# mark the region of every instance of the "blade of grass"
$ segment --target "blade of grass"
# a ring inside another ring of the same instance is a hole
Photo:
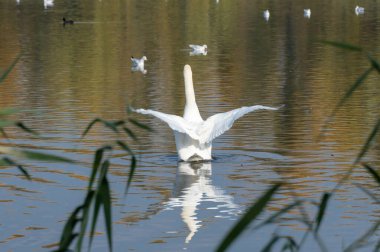
[[[380,204],[380,200],[371,192],[365,188],[358,184],[354,183],[353,184],[365,193],[370,197],[378,204]]]
[[[31,159],[31,160],[46,161],[61,162],[70,163],[74,163],[74,161],[70,159],[51,154],[49,154],[38,152],[27,150],[21,150],[9,147],[0,146],[0,153],[6,154],[22,158]]]
[[[64,227],[61,237],[59,245],[59,251],[65,251],[69,246],[71,244],[74,232],[74,229],[76,225],[79,220],[78,216],[77,218],[78,213],[82,210],[83,206],[78,206],[72,213],[69,218]]]
[[[104,217],[106,226],[108,241],[109,246],[109,250],[112,252],[112,222],[111,203],[111,195],[109,187],[109,183],[107,177],[104,177],[102,184],[102,186],[100,192],[102,196],[102,202],[104,209]]]
[[[380,119],[378,119],[378,120],[372,131],[367,139],[367,140],[359,154],[356,159],[354,163],[355,164],[357,164],[366,153],[369,148],[371,144],[371,143],[375,137],[380,127]]]
[[[372,167],[367,164],[362,164],[367,171],[372,175],[379,185],[380,185],[380,176]]]
[[[147,125],[144,124],[137,121],[138,120],[133,119],[129,118],[131,119],[128,119],[128,121],[137,126],[138,127],[139,127],[148,131],[151,131],[152,133],[153,129]]]
[[[337,47],[343,49],[354,51],[362,51],[362,48],[357,46],[342,42],[331,41],[327,40],[322,40],[321,42],[325,44]]]
[[[377,231],[379,226],[380,226],[380,221],[378,221],[365,233],[360,237],[348,246],[344,251],[345,252],[349,252],[358,250],[359,248],[364,246],[369,238]]]
[[[280,240],[280,237],[276,235],[267,243],[267,245],[260,251],[265,252],[270,252],[272,251],[272,247],[276,244],[276,242]]]
[[[229,232],[222,241],[219,245],[216,251],[219,252],[225,251],[253,220],[262,212],[268,203],[271,199],[273,195],[279,188],[281,185],[280,183],[273,186],[261,197],[254,203]]]
[[[374,69],[375,68],[371,67],[365,71],[355,82],[345,94],[344,96],[339,102],[334,109],[331,115],[330,114],[330,118],[334,116],[336,116],[335,115],[337,111],[343,104],[352,94],[364,81],[368,76]]]
[[[270,224],[275,222],[277,218],[286,213],[289,211],[302,203],[301,201],[298,201],[283,208],[275,213],[267,219],[255,227],[253,228],[256,229],[257,229],[265,225]]]
[[[124,195],[126,195],[127,194],[132,181],[132,179],[134,175],[137,162],[137,161],[134,155],[132,155],[131,160],[130,170],[128,178],[127,184]]]
[[[378,62],[373,58],[369,55],[368,54],[368,58],[371,63],[372,67],[377,70],[378,73],[380,73],[380,66]]]
[[[128,153],[133,156],[134,154],[132,151],[125,142],[119,140],[115,142],[117,143],[117,144]]]
[[[14,121],[4,120],[0,120],[0,128],[2,128],[14,125],[15,123]]]
[[[135,141],[138,141],[138,139],[136,135],[128,128],[127,127],[123,127],[123,129],[126,133],[128,135]]]
[[[89,123],[85,130],[82,134],[81,138],[84,138],[93,126],[95,124],[102,121],[100,118],[97,118],[95,119]]]
[[[330,193],[324,193],[322,197],[321,202],[319,206],[319,210],[316,219],[316,225],[314,231],[316,233],[317,233],[319,229],[324,216],[327,205],[331,195]]]
[[[12,108],[4,108],[0,109],[0,116],[6,116],[17,113],[21,110],[20,109]]]
[[[21,172],[28,180],[31,180],[31,176],[29,174],[26,169],[24,169],[22,165],[17,164],[16,162],[7,157],[4,157],[2,160],[7,164],[12,166],[16,166]]]
[[[83,206],[81,222],[80,231],[78,235],[78,238],[76,246],[76,251],[81,251],[83,240],[84,237],[86,233],[87,225],[90,211],[91,205],[93,201],[95,194],[96,193],[92,190],[90,190],[89,192],[88,190]]]
[[[23,130],[28,133],[32,134],[36,136],[39,136],[39,134],[35,131],[31,129],[26,126],[21,122],[16,122],[16,124],[15,125]]]
[[[4,78],[5,79],[15,66],[19,60],[22,55],[21,53],[19,54],[18,55],[9,67],[4,71],[0,77],[0,83],[3,82]]]

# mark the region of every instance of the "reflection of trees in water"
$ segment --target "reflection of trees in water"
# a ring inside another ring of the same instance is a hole
[[[197,213],[198,206],[203,202],[213,202],[218,204],[211,209],[218,211],[218,217],[222,216],[234,215],[239,212],[238,207],[240,207],[233,202],[233,197],[229,195],[226,195],[224,191],[212,185],[211,174],[211,162],[188,163],[184,162],[180,162],[177,169],[176,178],[173,191],[173,196],[166,204],[166,211],[176,207],[181,207],[182,209],[181,217],[187,226],[190,232],[186,238],[185,242],[188,243],[202,225],[202,221],[198,220]]]

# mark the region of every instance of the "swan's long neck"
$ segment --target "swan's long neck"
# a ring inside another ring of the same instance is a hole
[[[185,65],[184,70],[185,93],[186,99],[185,109],[184,114],[184,118],[196,121],[202,120],[202,119],[200,115],[199,110],[197,106],[195,98],[195,94],[193,84],[192,73],[191,68],[189,65]]]

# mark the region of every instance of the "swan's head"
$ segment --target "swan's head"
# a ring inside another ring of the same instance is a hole
[[[147,57],[145,55],[144,57],[143,55],[142,60],[147,61]]]
[[[203,46],[204,50],[207,50],[207,45],[204,44]]]
[[[190,65],[186,64],[184,67],[184,73],[191,73],[192,71]]]

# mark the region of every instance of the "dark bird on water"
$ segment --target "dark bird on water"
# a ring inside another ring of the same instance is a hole
[[[72,20],[66,20],[66,19],[64,16],[63,19],[62,18],[64,26],[66,24],[74,24],[74,21]]]

